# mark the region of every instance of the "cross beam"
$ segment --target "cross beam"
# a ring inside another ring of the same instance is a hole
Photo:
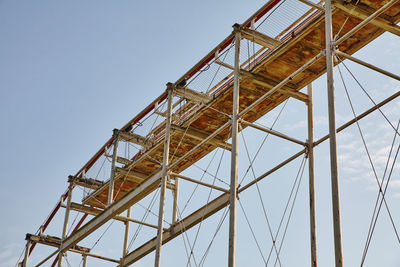
[[[199,102],[204,104],[207,103],[212,100],[212,97],[204,93],[198,92],[194,90],[190,89],[186,87],[176,87],[174,91],[174,94],[186,99],[196,102]]]
[[[104,183],[105,182],[101,181],[91,178],[86,178],[74,176],[69,176],[68,178],[68,182],[73,184],[76,185],[92,189],[96,189],[95,190],[102,186]]]
[[[350,3],[345,3],[345,1],[341,0],[336,0],[334,1],[333,2],[333,6],[343,11],[356,18],[363,20],[369,17],[371,14],[356,6]],[[382,29],[390,32],[398,36],[400,36],[400,27],[383,18],[379,17],[377,17],[373,19],[370,23]]]
[[[149,139],[134,133],[130,132],[120,131],[119,134],[119,138],[128,142],[130,142],[141,146],[147,148],[152,147],[154,144]]]
[[[195,139],[201,141],[208,137],[209,134],[200,130],[196,129],[192,127],[185,128],[175,124],[172,124],[171,127],[174,131],[177,131]],[[220,139],[216,137],[215,137],[211,139],[210,139],[208,143],[215,145],[224,149],[231,150],[232,148],[231,144],[227,143]]]
[[[280,45],[281,45],[281,42],[277,40],[259,32],[248,28],[245,28],[240,30],[241,34],[241,37],[245,38],[262,46],[267,48],[274,49]]]
[[[71,203],[70,209],[73,210],[96,216],[102,212],[103,212],[103,210],[85,205],[76,203]],[[157,226],[144,222],[130,218],[118,215],[116,215],[113,219],[124,222],[131,222],[147,226],[153,228],[157,229]]]

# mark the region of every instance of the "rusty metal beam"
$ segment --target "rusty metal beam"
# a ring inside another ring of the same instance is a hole
[[[264,87],[268,89],[272,88],[278,84],[278,82],[273,81],[268,78],[263,76],[259,74],[253,73],[252,72],[241,69],[240,72],[241,75],[251,78],[253,82],[254,83]],[[296,90],[296,89],[291,87],[287,85],[284,86],[278,89],[278,91],[289,96],[304,102],[307,103],[308,99],[308,98],[307,94],[305,94]]]
[[[71,210],[73,210],[96,216],[102,212],[105,211],[100,209],[85,205],[76,203],[72,202],[74,203],[71,203]],[[144,222],[130,218],[119,215],[116,215],[113,219],[124,222],[130,222],[139,224],[147,226],[153,228],[157,229],[157,226]]]
[[[185,128],[175,124],[171,125],[172,130],[177,131],[195,139],[201,141],[205,139],[209,134],[200,130],[196,129],[192,127]],[[210,139],[208,143],[215,145],[224,149],[231,150],[232,148],[231,144],[227,143],[222,140],[217,138],[218,137],[213,137],[215,138]]]
[[[212,100],[212,97],[204,93],[193,90],[186,87],[176,87],[174,91],[174,94],[181,97],[195,102],[199,102],[205,104]]]
[[[248,28],[244,28],[240,30],[241,34],[241,37],[247,39],[260,45],[267,48],[274,49],[283,43],[275,39],[257,31]]]
[[[360,23],[345,34],[339,38],[339,39],[332,43],[332,45],[336,46],[340,44],[344,41],[348,39],[348,38],[366,25],[370,23],[380,15],[391,7],[399,1],[400,0],[391,0],[385,4],[373,13],[366,18]]]
[[[125,141],[133,143],[141,146],[147,148],[151,147],[155,144],[152,142],[147,138],[131,132],[120,131],[119,134],[119,138]]]
[[[92,189],[96,189],[95,190],[102,186],[104,183],[105,182],[101,181],[91,178],[84,178],[70,175],[69,177],[68,175],[68,182],[71,183],[71,182],[75,185],[76,185]]]
[[[117,175],[120,175],[128,178],[128,180],[139,183],[146,179],[148,176],[148,175],[138,172],[124,168],[116,167],[116,171]]]
[[[369,12],[365,11],[359,7],[358,7],[353,4],[340,0],[335,0],[332,5],[354,17],[359,19],[364,20],[370,16],[371,15]],[[398,36],[400,36],[400,27],[385,19],[380,17],[377,17],[370,21],[371,24],[380,28],[386,31],[388,31]]]
[[[191,178],[180,174],[175,173],[171,173],[169,174],[173,177],[180,178],[184,180],[188,181],[211,188],[217,190],[221,191],[222,192],[228,193],[230,191],[227,189],[225,189],[211,184],[205,183],[201,181],[194,179]]]
[[[161,178],[161,172],[159,172],[149,178],[127,193],[121,198],[113,203],[109,206],[101,213],[95,217],[79,229],[74,233],[67,237],[63,242],[61,246],[61,251],[65,251],[70,248],[89,235],[108,221],[125,210],[129,207],[136,203],[159,186]]]

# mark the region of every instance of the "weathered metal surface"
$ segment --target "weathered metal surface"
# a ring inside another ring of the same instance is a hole
[[[274,49],[269,49],[258,56],[256,65],[246,71],[261,75],[271,81],[273,86],[286,78],[318,54],[325,48],[324,12],[320,11],[314,11],[298,26],[279,39],[281,45]],[[183,128],[188,127],[210,134],[229,121],[228,115],[232,115],[232,96],[233,78],[227,78],[220,88],[216,90],[209,96],[212,100],[206,104],[198,103],[191,103],[184,107],[180,114],[175,116],[173,123]],[[163,149],[162,137],[164,133],[165,124],[161,124],[154,133],[158,141],[151,147],[147,148],[133,159],[130,170],[150,176],[160,170],[163,157]],[[383,29],[373,24],[368,24],[338,46],[339,50],[350,55],[357,51],[383,33]],[[262,86],[250,77],[244,75],[241,80],[240,87],[240,104],[239,111],[243,110],[271,89]],[[287,99],[289,95],[281,91],[276,91],[243,116],[244,121],[254,122]],[[292,89],[298,91],[326,72],[325,58],[321,58],[306,70],[291,79],[287,86]],[[200,140],[176,131],[171,135],[170,158],[172,164],[182,156],[198,144]],[[362,21],[336,8],[333,12],[333,36],[341,29],[341,37]],[[206,155],[217,147],[215,143],[208,143],[203,145],[194,152],[189,155],[171,170],[178,174]],[[114,199],[119,199],[131,189],[136,187],[139,183],[131,180],[122,174],[115,178],[115,192]],[[104,208],[107,202],[108,186],[106,184],[84,200],[84,203],[96,207]],[[357,7],[371,13],[383,5],[384,1],[378,0],[363,0],[358,3]],[[394,23],[399,22],[400,4],[396,4],[379,17]],[[218,140],[225,141],[231,137],[228,127],[217,135]],[[198,109],[183,119],[179,120],[175,118],[182,118],[182,114],[194,109]]]

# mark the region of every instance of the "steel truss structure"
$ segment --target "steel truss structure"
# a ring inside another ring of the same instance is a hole
[[[229,206],[229,221],[228,266],[235,266],[238,199],[241,193],[301,156],[308,157],[309,179],[309,205],[311,266],[317,266],[314,172],[314,147],[329,139],[335,260],[335,267],[343,266],[342,251],[336,134],[345,129],[399,96],[398,92],[372,107],[341,126],[336,127],[333,67],[346,59],[357,63],[399,81],[400,77],[352,56],[357,51],[386,31],[399,35],[400,5],[397,0],[384,1],[380,0],[329,0],[316,3],[309,0],[295,0],[306,11],[300,16],[294,13],[293,18],[282,21],[281,30],[274,36],[261,30],[263,24],[267,24],[272,13],[283,9],[284,0],[271,0],[243,23],[234,25],[232,33],[192,68],[174,83],[168,83],[166,90],[141,112],[120,129],[115,129],[112,136],[86,164],[74,175],[68,177],[69,187],[36,235],[28,234],[25,256],[20,265],[27,266],[30,255],[37,243],[56,247],[55,251],[35,266],[41,266],[54,257],[53,265],[62,266],[66,252],[83,254],[83,266],[86,266],[88,257],[93,257],[124,266],[133,264],[151,252],[155,252],[155,267],[160,266],[162,246],[223,209]],[[246,184],[238,186],[239,133],[246,128],[252,128],[300,146],[297,152]],[[307,140],[300,140],[259,124],[257,120],[290,98],[303,102],[307,106],[308,132]],[[122,221],[125,225],[122,259],[114,259],[91,253],[90,249],[77,244],[111,220]],[[223,186],[183,174],[185,170],[217,148],[230,153],[230,182]],[[329,125],[329,134],[317,140],[313,136],[313,112],[312,81],[327,73]],[[182,218],[178,201],[181,181],[189,182],[219,193],[191,213]],[[156,191],[160,193],[157,225],[131,216],[131,208]],[[157,235],[133,250],[129,250],[130,223],[157,230]],[[46,229],[61,207],[66,208],[61,238],[44,235]],[[109,179],[104,182],[92,177],[91,170],[103,160],[108,161]],[[222,71],[221,75],[213,77],[210,85],[201,87],[196,83],[210,67]],[[170,225],[165,227],[166,195],[169,189],[172,193],[172,212]],[[84,187],[87,193],[81,203],[72,202],[73,190],[78,187]],[[68,234],[71,210],[84,214],[73,230]],[[130,143],[139,149],[132,155],[122,156],[120,148],[122,143]],[[244,60],[243,42],[250,42],[255,50]],[[148,118],[156,118],[153,124],[148,123]],[[228,55],[230,50],[234,51],[232,57]],[[84,220],[89,216],[93,216],[88,222]],[[299,91],[306,87],[307,93]]]

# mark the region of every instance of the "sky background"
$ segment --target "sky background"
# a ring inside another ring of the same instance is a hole
[[[2,149],[0,156],[1,182],[0,191],[1,211],[0,230],[0,267],[14,266],[25,244],[25,233],[35,233],[67,187],[67,175],[75,174],[112,134],[112,129],[121,127],[164,91],[166,82],[174,82],[230,33],[234,23],[242,23],[266,1],[109,1],[22,1],[0,0],[0,114]],[[341,189],[344,259],[345,266],[359,265],[377,191],[377,186],[355,125],[338,136]],[[329,178],[329,161],[327,143],[316,148],[318,251],[321,266],[333,266],[333,252]],[[284,266],[308,266],[307,170],[300,188],[293,221],[282,254]],[[400,266],[399,245],[395,238],[386,211],[382,209],[377,228],[365,266]],[[394,132],[378,112],[366,119],[360,122],[379,177],[383,172]],[[300,164],[300,160],[263,184],[263,195],[271,214],[273,227],[275,231],[293,180],[279,179],[287,176],[293,178]],[[385,34],[357,54],[361,58],[395,73],[400,69],[399,39],[390,34]],[[377,102],[399,90],[399,83],[350,63],[346,63]],[[277,127],[281,131],[305,140],[306,120],[305,105],[290,99]],[[239,210],[238,223],[243,231],[238,234],[239,251],[238,266],[249,264],[260,266],[262,262],[243,215]],[[324,77],[314,83],[316,139],[327,132],[326,87]],[[396,163],[387,195],[387,200],[395,222],[400,226],[400,188],[399,167]],[[186,266],[186,256],[183,243],[181,239],[165,246],[162,259],[165,266]],[[260,210],[254,206],[256,191],[250,191],[241,197],[258,237],[265,229],[265,223],[260,217]],[[122,245],[122,225],[112,225],[113,234],[104,237],[107,241],[97,252],[119,258]],[[227,221],[205,266],[225,265],[227,249]],[[348,73],[341,67],[357,113],[364,111],[372,105]],[[336,68],[338,125],[353,118]],[[276,141],[264,153],[271,166],[299,149]],[[399,119],[400,102],[396,100],[382,109],[394,126]],[[252,156],[258,148],[263,136],[250,130],[245,133]],[[40,261],[52,251],[38,245],[32,256],[32,263]],[[58,216],[49,232],[60,237],[62,216]],[[277,110],[261,120],[264,125],[270,126]],[[148,266],[153,260],[152,253],[136,266]],[[260,241],[262,248],[268,256],[270,241]],[[258,175],[268,169],[261,160],[257,167]],[[210,230],[205,234],[212,234],[218,219],[210,221]],[[243,172],[248,161],[245,153],[241,159]],[[198,164],[205,167],[210,159],[206,158]],[[72,258],[72,266],[77,266],[80,259]],[[207,240],[198,243],[203,245],[201,252],[207,245]],[[111,266],[91,260],[99,266]],[[246,151],[242,141],[240,151]]]

